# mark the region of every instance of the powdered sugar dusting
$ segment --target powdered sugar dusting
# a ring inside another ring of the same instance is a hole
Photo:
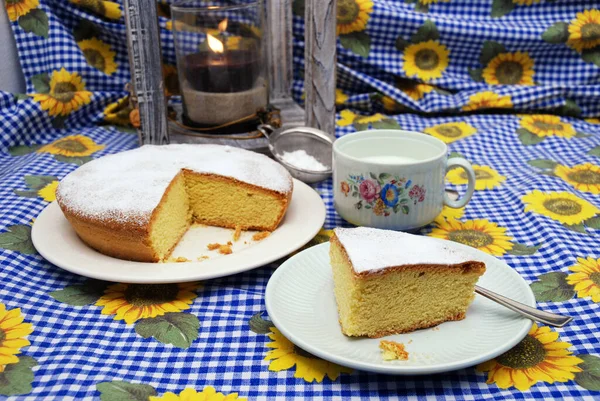
[[[395,266],[417,264],[456,264],[474,260],[472,256],[459,250],[440,244],[440,241],[427,237],[400,232],[363,227],[349,229],[337,227],[334,231],[340,242],[344,247],[354,267],[356,273],[375,271]]]
[[[172,179],[183,169],[224,176],[281,193],[289,193],[292,188],[291,176],[284,167],[263,155],[233,147],[216,145],[191,145],[180,144],[160,146],[146,145],[136,149],[100,158],[82,166],[64,178],[58,187],[57,195],[66,206],[86,215],[103,220],[112,220],[143,225],[148,222],[152,212],[158,204]]]

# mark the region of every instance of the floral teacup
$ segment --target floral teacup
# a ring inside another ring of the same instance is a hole
[[[461,157],[447,158],[448,149],[445,143],[438,139],[421,133],[401,130],[370,130],[347,135],[334,142],[333,149],[333,179],[335,208],[344,219],[355,225],[406,231],[416,229],[432,222],[440,213],[444,204],[454,208],[460,208],[466,205],[473,194],[475,183],[475,174],[469,162]],[[453,167],[461,167],[468,181],[468,187],[464,196],[457,200],[450,200],[445,192],[444,182],[446,172]]]

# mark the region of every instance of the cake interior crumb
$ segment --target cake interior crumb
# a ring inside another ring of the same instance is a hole
[[[392,360],[408,360],[409,354],[405,349],[405,344],[392,341],[381,340],[379,347],[382,351],[382,358],[387,361]]]
[[[233,244],[232,243],[231,241],[228,241],[227,244],[212,243],[207,245],[208,250],[217,250],[220,254],[224,254],[225,255],[230,254],[233,252],[231,248]]]
[[[233,241],[236,242],[238,241],[241,235],[242,231],[242,227],[240,226],[236,226],[233,235]]]
[[[260,241],[268,237],[271,233],[268,231],[263,231],[261,232],[256,233],[252,236],[252,240],[256,241]]]
[[[175,262],[179,263],[186,262],[190,262],[190,260],[184,257],[180,257],[182,256],[175,258]]]
[[[197,261],[203,261],[210,258],[208,257],[210,256],[205,255],[201,255],[203,256],[197,257]]]

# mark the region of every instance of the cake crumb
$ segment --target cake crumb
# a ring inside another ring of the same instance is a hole
[[[199,257],[197,257],[197,261],[203,261],[210,258],[208,257],[210,256],[203,255]]]
[[[404,344],[391,341],[381,340],[379,347],[382,351],[382,358],[387,361],[392,360],[408,360],[409,354],[405,349]]]
[[[241,235],[242,229],[242,227],[240,226],[236,226],[233,235],[233,241],[236,242],[238,241]]]
[[[212,251],[213,250],[219,249],[221,246],[221,244],[217,243],[211,243],[207,245],[207,249]]]
[[[175,259],[175,262],[180,263],[185,262],[189,262],[192,260],[186,259],[188,258],[182,257],[180,256]]]
[[[263,231],[261,232],[256,233],[252,236],[252,240],[256,241],[260,241],[268,237],[271,233],[268,231]]]
[[[230,254],[233,252],[231,248],[232,244],[233,245],[231,241],[228,241],[227,244],[212,243],[207,245],[207,248],[212,251],[213,250],[218,250],[219,253],[225,255]]]
[[[439,326],[436,326],[431,329],[433,331],[439,331],[440,330]]]

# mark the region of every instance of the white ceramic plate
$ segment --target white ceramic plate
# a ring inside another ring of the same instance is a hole
[[[493,358],[512,348],[529,332],[532,322],[478,295],[471,305],[464,320],[444,323],[436,327],[403,334],[387,336],[382,339],[404,343],[409,355],[408,361],[383,361],[379,347],[380,339],[350,338],[341,333],[333,290],[333,278],[328,256],[329,247],[328,243],[312,247],[290,258],[275,271],[266,287],[266,306],[269,316],[280,331],[292,342],[303,349],[326,360],[357,369],[389,374],[431,374],[468,367]],[[479,285],[531,306],[535,306],[535,298],[525,281],[505,263],[489,255],[464,245],[445,241],[446,245],[458,248],[485,262],[487,267],[486,273],[479,280]]]
[[[215,242],[224,243],[231,241],[233,230],[202,226],[192,227],[173,252],[173,257],[181,256],[193,261],[182,263],[146,263],[126,261],[104,255],[94,250],[81,241],[64,216],[57,203],[53,202],[43,210],[34,223],[32,231],[32,241],[39,253],[50,262],[68,271],[87,277],[111,281],[133,283],[165,283],[201,280],[231,275],[265,265],[289,254],[309,242],[319,231],[325,221],[325,207],[321,198],[311,187],[294,179],[294,189],[291,203],[281,224],[270,236],[259,242],[251,241],[252,233],[245,233],[233,246],[233,254],[223,256],[216,251],[207,251],[206,244]],[[210,257],[200,262],[196,261],[202,254]]]

